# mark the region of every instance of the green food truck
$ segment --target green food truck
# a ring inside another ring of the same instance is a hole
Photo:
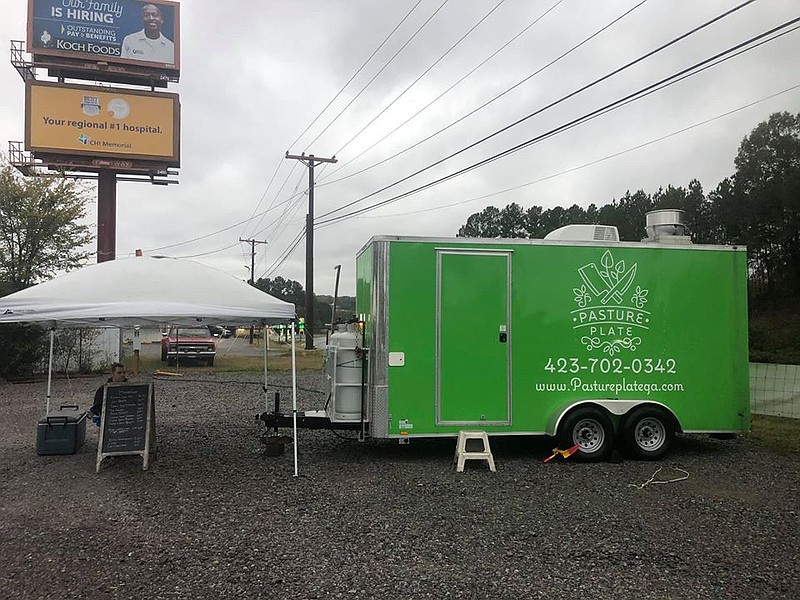
[[[747,321],[747,255],[744,246],[693,245],[682,223],[682,211],[662,210],[647,214],[647,238],[640,242],[620,242],[615,227],[595,225],[566,226],[541,239],[439,239],[387,236],[373,237],[356,256],[358,323],[332,334],[325,365],[328,397],[324,411],[305,411],[300,426],[350,428],[372,438],[396,438],[403,444],[416,437],[457,436],[460,430],[481,430],[490,435],[555,435],[560,448],[578,447],[576,458],[602,461],[618,443],[634,458],[658,459],[668,451],[676,432],[730,435],[750,429]]]

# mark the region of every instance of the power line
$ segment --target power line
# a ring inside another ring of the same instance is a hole
[[[697,27],[679,36],[657,48],[589,83],[550,103],[498,130],[441,159],[367,195],[343,205],[320,216],[322,218],[329,216],[389,189],[439,165],[481,144],[543,112],[631,67],[716,22],[751,3],[756,0],[746,0],[746,1]]]
[[[418,0],[416,4],[411,8],[401,20],[357,70],[351,77],[301,133],[289,146],[295,145],[343,92],[354,79],[365,67],[375,55],[388,41],[419,5],[422,0]],[[279,160],[267,186],[256,205],[250,218],[253,218],[263,202],[277,175],[284,160]],[[284,184],[287,182],[297,164],[294,164]],[[280,194],[280,189],[270,205],[270,208],[272,205]]]
[[[251,217],[216,231],[183,241],[159,247],[144,250],[144,252],[150,253],[162,250],[190,244],[223,233],[248,222],[253,218]],[[259,216],[263,215],[289,201],[288,200],[276,205],[260,213]]]
[[[327,178],[332,176],[371,150],[405,126],[451,91],[520,37],[565,0],[558,0],[543,13],[537,17],[520,31],[472,69],[423,107],[388,133],[361,152],[352,158],[344,162],[328,174]],[[320,187],[334,183],[349,178],[373,167],[381,163],[376,163],[371,166],[344,177],[332,181],[328,183],[322,183],[326,177],[320,177]],[[641,0],[640,5],[647,1]]]
[[[193,243],[231,229],[244,223],[240,222],[220,231],[187,241],[160,248],[143,251],[147,253],[151,253],[159,250]],[[187,255],[179,255],[174,258],[194,258],[212,255],[235,247],[239,242],[237,241],[223,247],[208,251]],[[269,227],[283,220],[284,215],[291,215],[301,205],[300,201],[296,201],[291,210],[285,211],[274,221],[261,230],[256,232],[256,236]],[[275,236],[278,237],[281,233],[276,231]],[[280,203],[285,205],[287,201]],[[302,196],[305,192],[297,195]],[[290,200],[296,196],[293,196],[288,199]]]
[[[366,66],[377,53],[397,31],[410,16],[420,4],[423,0],[418,0],[394,28],[357,70],[311,122],[289,146],[290,147],[295,146],[306,132],[311,128],[324,113],[344,91],[355,78]]]
[[[296,189],[300,186],[296,186],[295,191],[290,197],[283,201],[273,205],[260,213],[221,229],[213,231],[207,234],[179,242],[158,247],[142,250],[147,253],[156,252],[167,249],[190,244],[206,239],[235,228],[252,221],[254,216],[263,217],[272,210],[288,203],[295,198],[304,195],[305,191],[297,193]],[[255,233],[258,234],[278,221],[274,221]],[[218,252],[233,246],[228,246],[213,252]],[[199,254],[191,256],[201,256],[204,254]],[[287,210],[285,207],[283,215]]]
[[[347,175],[334,180],[325,182],[321,181],[319,187],[330,185],[353,177],[386,163],[430,140],[485,108],[555,64],[617,23],[644,4],[648,0],[643,0],[566,51],[546,64],[508,88],[459,118],[411,145],[387,157]],[[327,175],[329,177],[351,163],[370,150],[394,133],[424,110],[428,108],[429,104],[401,125],[351,160],[344,163],[338,168]],[[464,79],[462,78],[442,94],[443,96]],[[485,63],[481,64],[466,75],[468,76]],[[438,96],[432,103],[436,101],[442,96]],[[554,9],[557,4],[547,11]],[[499,49],[495,54],[504,48]]]
[[[312,141],[308,143],[304,152],[320,138],[336,120],[338,120],[341,116],[355,101],[377,78],[391,63],[415,38],[441,10],[445,6],[449,0],[444,0],[434,12],[428,18],[401,47],[362,88],[333,119]]]
[[[706,69],[708,63],[718,64],[736,56],[789,33],[797,28],[776,35],[770,39],[734,54],[734,52],[752,43],[800,21],[798,17],[743,42],[668,77],[569,122],[478,162],[411,190],[388,199],[343,215],[318,222],[320,225],[339,221],[393,202],[417,193],[487,164],[585,122],[666,87]]]
[[[294,172],[296,165],[293,165],[280,187],[276,192],[273,199],[270,203],[270,207],[274,205],[284,188],[289,181],[291,177]],[[255,228],[256,229],[262,224],[260,219],[258,223]],[[275,173],[277,174],[279,167],[277,167]]]
[[[306,189],[301,192],[297,192],[304,180],[304,173],[300,173],[299,177],[292,193],[289,197],[284,205],[284,209],[276,220],[262,228],[259,233],[263,233],[267,237],[272,237],[276,238],[280,236],[289,224],[297,210],[302,205],[303,197],[309,191]],[[266,231],[271,227],[273,227],[270,233]]]
[[[455,202],[448,204],[416,210],[377,216],[366,216],[360,218],[375,219],[393,218],[397,217],[430,212],[483,200],[521,189],[570,173],[598,164],[657,143],[736,113],[796,89],[800,88],[800,83],[785,89],[723,113],[672,132],[600,158],[524,183],[469,199]]]
[[[159,247],[142,250],[147,253],[151,253],[184,245],[188,245],[214,236],[223,233],[250,221],[252,216],[222,229],[187,240]],[[303,195],[305,192],[296,193],[285,200],[261,212],[257,216],[263,217],[270,211],[288,203],[295,198]],[[288,211],[286,207],[283,212],[277,219],[260,230],[255,233],[258,234],[262,232],[267,228],[279,222],[283,216]],[[202,256],[206,254],[219,252],[230,248],[236,245],[235,244],[207,253],[203,253],[190,256]]]
[[[574,120],[476,163],[399,195],[339,217],[334,217],[326,221],[321,221],[321,224],[332,223],[394,202],[405,197],[412,195],[516,152],[524,148],[607,113],[673,84],[742,53],[760,46],[763,42],[690,73],[686,73],[698,67],[757,39],[800,20],[797,18],[769,31],[764,33],[684,70],[605,106],[590,112]],[[796,29],[779,34],[767,41],[771,41]]]
[[[181,255],[174,258],[195,258],[219,253],[232,248],[236,246],[239,242],[238,241],[231,244],[221,248],[215,250],[207,251],[195,254],[187,255]]]
[[[306,191],[296,194],[296,193],[280,203],[274,204],[283,189],[286,185],[293,172],[296,167],[296,163],[295,163],[284,181],[281,186],[276,193],[275,196],[267,209],[259,213],[254,213],[248,218],[233,224],[233,225],[212,232],[204,235],[193,238],[179,242],[145,250],[145,252],[150,253],[168,249],[177,247],[182,245],[186,245],[197,242],[230,230],[253,221],[254,217],[260,217],[262,221],[265,216],[272,210],[279,207],[279,206],[284,205],[284,210],[283,214],[286,214],[287,210],[290,210],[288,203],[295,197],[303,195]],[[387,62],[381,70],[382,71],[399,53],[421,30],[433,17],[443,7],[446,2],[439,6],[439,8],[429,18],[414,34],[398,52]],[[262,195],[261,199],[257,205],[261,203],[268,192],[269,189],[272,185],[280,167],[280,162],[272,176],[269,184]],[[203,256],[223,251],[235,246],[235,243],[231,246],[227,246],[213,251],[206,252],[190,255],[187,257],[192,257]],[[398,26],[403,23],[419,3],[419,1],[412,9],[404,18]],[[339,181],[351,177],[352,175],[331,182],[320,184],[318,187]],[[254,232],[254,236],[255,235],[259,234],[263,229],[262,230]],[[359,94],[364,91],[364,89],[368,86],[364,86]],[[259,225],[260,227],[260,222],[254,229],[258,230]],[[634,8],[635,9],[643,3],[641,3]],[[323,217],[331,213],[326,213],[326,215],[322,215]],[[552,10],[556,5],[547,11]],[[336,210],[341,210],[345,206]],[[267,225],[264,229],[265,229],[271,225]],[[606,28],[611,25],[610,23]],[[591,37],[586,40],[591,39],[592,35]],[[378,75],[381,73],[379,71]],[[275,222],[273,220],[273,225]],[[374,81],[374,77],[372,81]],[[354,175],[358,173],[352,174]]]
[[[254,208],[252,213],[248,220],[251,221],[255,217],[256,213],[260,207],[263,202],[277,175],[279,170],[282,163],[278,163],[272,175],[266,188],[262,194]],[[270,204],[267,209],[268,210],[271,208],[277,198],[277,195]]]
[[[284,263],[305,237],[305,228],[301,228],[299,232],[284,252],[273,263],[264,273],[260,278],[267,278],[273,273]]]
[[[506,0],[501,0],[493,7],[440,56],[429,66],[413,81],[381,110],[354,135],[333,154],[338,155],[357,138],[392,106],[399,100],[428,73],[446,57],[472,33],[503,4]]]

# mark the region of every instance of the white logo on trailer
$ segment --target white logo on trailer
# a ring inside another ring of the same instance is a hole
[[[580,286],[573,288],[574,300],[578,308],[572,311],[573,329],[584,333],[580,340],[589,351],[598,349],[610,355],[614,355],[624,349],[635,351],[642,341],[639,334],[649,329],[651,312],[643,310],[648,301],[648,290],[634,284],[637,276],[638,262],[628,266],[623,259],[616,262],[610,250],[606,250],[598,263],[589,263],[579,268]]]

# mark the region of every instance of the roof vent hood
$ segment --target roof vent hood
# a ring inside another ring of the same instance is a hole
[[[685,214],[683,210],[677,209],[660,209],[646,213],[646,231],[647,237],[641,241],[648,242],[671,244],[692,244],[690,237],[686,235]]]

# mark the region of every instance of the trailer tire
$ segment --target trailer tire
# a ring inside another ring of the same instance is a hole
[[[578,408],[569,413],[559,426],[557,436],[557,440],[560,448],[565,449],[578,445],[579,449],[574,456],[578,459],[585,462],[596,462],[606,459],[614,446],[614,430],[612,422],[604,410],[593,406]]]
[[[659,460],[670,450],[673,441],[676,429],[672,415],[659,408],[646,406],[633,409],[625,419],[622,428],[622,436],[624,444],[629,454],[636,459],[645,460]]]

